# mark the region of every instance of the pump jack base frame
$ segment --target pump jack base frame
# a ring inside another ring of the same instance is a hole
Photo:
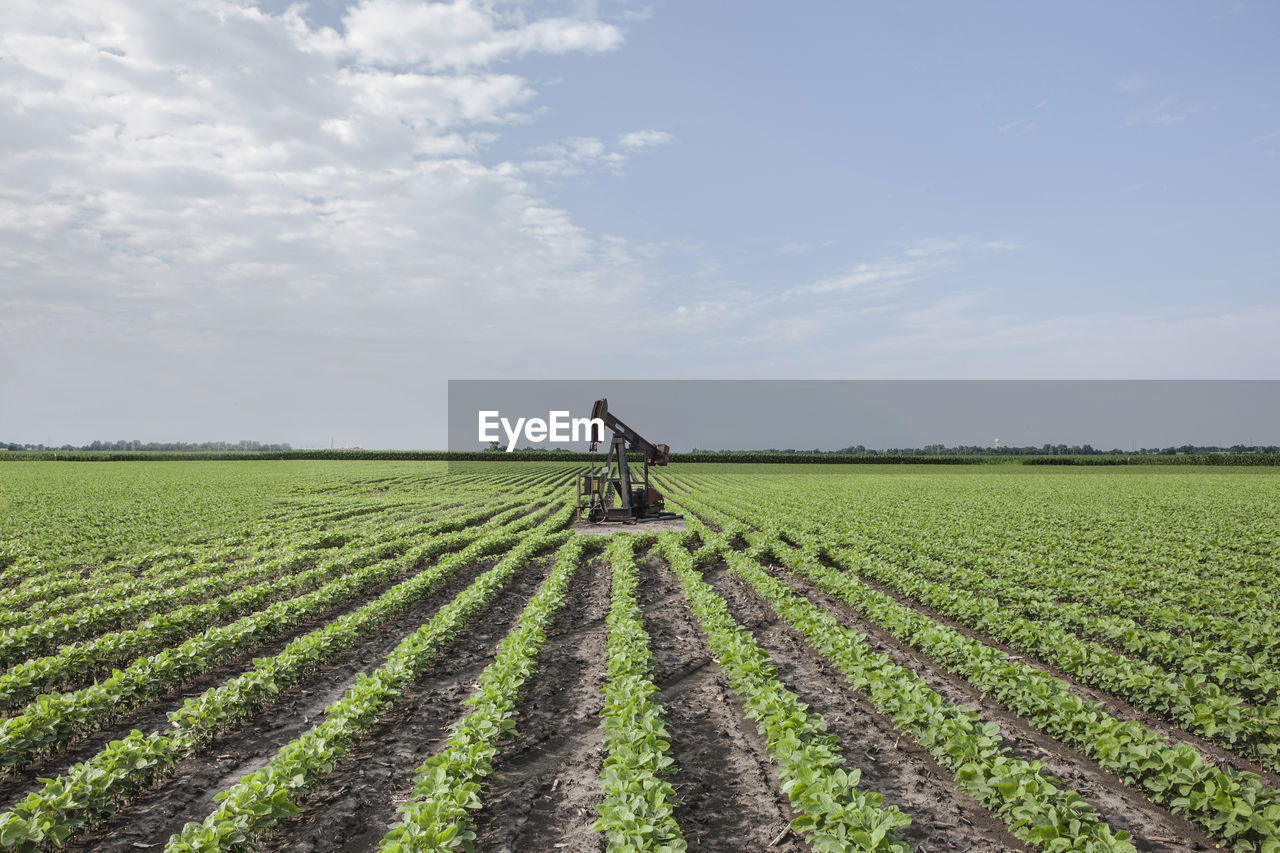
[[[589,523],[595,525],[617,524],[628,525],[642,524],[654,522],[684,520],[684,515],[671,512],[661,512],[654,515],[636,517],[622,514],[626,512],[620,508],[616,508],[602,517],[593,519],[589,510],[580,507],[576,519],[577,523]]]
[[[575,517],[569,529],[576,535],[608,537],[617,534],[664,533],[668,532],[679,533],[689,529],[684,516],[672,513],[663,518],[653,517],[629,521],[590,522],[584,517]]]

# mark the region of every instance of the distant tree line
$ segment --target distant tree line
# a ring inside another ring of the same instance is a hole
[[[77,445],[48,446],[41,444],[0,443],[3,448],[10,451],[23,451],[68,452],[72,451],[193,452],[276,452],[293,450],[288,443],[266,444],[255,441],[244,440],[237,442],[143,442],[136,440],[102,441],[96,440],[86,445]]]
[[[755,454],[831,455],[886,457],[941,456],[1099,456],[1105,455],[1126,456],[1157,456],[1227,454],[1280,454],[1280,446],[1234,445],[1229,447],[1184,445],[1161,448],[1144,448],[1128,451],[1117,448],[1109,450],[1096,449],[1089,444],[1080,445],[1046,444],[1038,446],[986,446],[930,444],[920,448],[889,448],[878,450],[856,445],[830,451],[819,450],[773,449],[748,451],[738,450],[702,450],[695,448],[691,453],[701,456]]]
[[[671,462],[854,464],[951,464],[1016,463],[1032,465],[1116,465],[1133,464],[1280,465],[1280,446],[1238,446],[1228,447],[1184,445],[1176,447],[1099,451],[1087,445],[1045,445],[1038,447],[994,447],[928,445],[922,448],[892,448],[876,450],[857,445],[835,451],[779,449],[748,451],[697,450],[671,453]],[[71,461],[156,461],[200,459],[385,460],[450,461],[554,461],[602,464],[604,454],[528,448],[508,453],[500,446],[478,451],[367,450],[356,448],[294,450],[289,445],[252,442],[162,443],[122,442],[96,442],[83,446],[0,443],[0,457],[0,461],[36,461],[44,459]],[[632,453],[629,458],[639,463],[644,456]]]

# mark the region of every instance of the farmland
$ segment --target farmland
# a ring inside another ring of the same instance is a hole
[[[84,850],[817,850],[1280,851],[1280,472],[1275,468],[673,464],[658,475],[669,504],[687,515],[687,532],[578,536],[569,529],[576,463],[490,462],[451,472],[438,462],[29,462],[0,465],[0,848]]]

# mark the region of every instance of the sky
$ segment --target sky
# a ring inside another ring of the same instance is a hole
[[[53,444],[123,439],[287,441],[295,446],[443,447],[447,379],[767,378],[810,379],[1278,379],[1280,311],[1280,6],[1258,2],[906,3],[483,2],[208,0],[7,0],[0,8],[0,440]]]

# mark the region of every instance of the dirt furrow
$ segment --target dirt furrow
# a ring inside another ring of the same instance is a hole
[[[869,579],[858,577],[862,583],[891,597],[897,602],[965,635],[1007,653],[1012,658],[1042,670],[1068,684],[1072,692],[1087,700],[1101,702],[1112,716],[1122,720],[1134,720],[1176,744],[1185,744],[1197,750],[1209,762],[1219,766],[1228,766],[1260,775],[1267,787],[1280,788],[1280,775],[1203,738],[1155,716],[1110,693],[1085,684],[1069,674],[1028,654],[1019,651],[903,595],[884,585]]]
[[[728,576],[722,563],[708,567],[703,576],[728,604],[733,615],[750,630],[775,663],[779,679],[825,720],[829,730],[839,738],[838,746],[849,765],[861,770],[861,788],[883,794],[885,805],[895,805],[912,818],[912,824],[898,833],[900,838],[935,853],[980,849],[986,851],[1026,851],[1026,845],[972,796],[957,789],[953,775],[860,694],[848,689],[845,678],[808,645],[801,635],[776,617],[771,608],[743,583]]]
[[[133,729],[148,732],[161,729],[168,725],[167,713],[180,707],[186,698],[194,697],[237,676],[251,667],[253,659],[275,656],[295,640],[376,599],[393,586],[433,565],[434,560],[429,564],[406,570],[366,592],[360,593],[293,627],[275,639],[260,644],[232,659],[210,669],[168,694],[127,713],[106,727],[79,739],[63,752],[32,764],[19,773],[0,777],[0,802],[10,802],[37,786],[39,778],[51,778],[63,774],[74,764],[89,759],[111,741],[127,736]],[[468,583],[481,569],[464,569],[460,576],[448,582],[448,588],[458,587],[458,582]]]
[[[595,853],[604,849],[602,834],[590,831],[602,795],[596,781],[603,758],[602,734],[598,715],[602,706],[600,691],[607,676],[605,643],[607,632],[604,620],[610,603],[610,574],[607,562],[602,557],[579,569],[562,610],[551,630],[538,662],[538,669],[521,702],[517,719],[517,738],[506,746],[495,764],[495,782],[483,797],[484,805],[476,817],[477,849],[488,851],[563,850],[572,853]]]
[[[788,834],[770,847],[785,831],[794,814],[786,797],[780,791],[762,740],[711,654],[672,574],[653,559],[640,560],[638,594],[655,661],[654,681],[660,689],[659,699],[666,710],[671,754],[678,770],[671,781],[681,801],[674,814],[691,850],[739,851],[768,849],[790,853],[810,848]]]
[[[1193,824],[1156,804],[1087,757],[1038,730],[962,678],[951,673],[812,584],[779,567],[769,566],[767,571],[788,583],[792,589],[827,610],[842,624],[863,633],[872,649],[889,657],[895,663],[914,672],[946,700],[977,710],[984,720],[998,723],[1007,748],[1017,759],[1043,762],[1047,773],[1087,798],[1113,829],[1129,831],[1140,850],[1162,853],[1215,849],[1212,841]]]
[[[375,670],[406,635],[424,623],[493,561],[486,564],[463,571],[354,648],[345,651],[281,697],[279,701],[262,713],[216,739],[200,754],[179,763],[175,774],[79,839],[70,850],[118,853],[140,849],[140,845],[162,844],[189,820],[201,820],[213,809],[212,796],[265,765],[281,747],[316,723],[328,705],[340,698],[359,673]],[[411,697],[440,684],[460,701],[470,691],[472,677],[465,665],[476,660],[478,673],[500,637],[518,613],[528,595],[546,573],[547,561],[539,561],[536,568],[528,568],[472,622],[476,630],[464,633],[440,654],[430,675],[399,700],[388,717],[395,718],[402,706],[415,704]],[[387,734],[376,731],[367,743],[379,744],[375,751],[384,759],[394,748],[389,741],[405,735],[404,729]],[[345,763],[363,769],[358,757]],[[410,737],[409,745],[416,749],[418,737]],[[377,770],[370,766],[369,775],[376,776]],[[441,728],[448,719],[437,722]]]
[[[550,570],[551,561],[548,557],[527,568],[442,651],[426,675],[406,691],[301,806],[299,814],[284,822],[256,848],[261,851],[312,853],[316,851],[359,851],[375,849],[390,824],[398,818],[395,808],[409,797],[417,767],[442,746],[449,734],[448,727],[470,710],[465,703],[483,669],[491,663],[499,642],[515,624],[527,601]]]

